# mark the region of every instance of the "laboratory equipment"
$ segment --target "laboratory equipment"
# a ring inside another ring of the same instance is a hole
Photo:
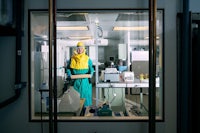
[[[116,70],[118,69],[115,68],[106,68],[104,74],[104,82],[119,82],[120,80],[120,72]]]
[[[101,107],[99,108],[98,108],[97,112],[98,116],[112,116],[112,110],[111,110],[109,105],[105,104]]]
[[[125,82],[134,82],[134,72],[132,72],[126,71],[122,73],[122,77]]]

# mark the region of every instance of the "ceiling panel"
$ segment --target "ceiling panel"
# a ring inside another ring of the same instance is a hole
[[[149,25],[148,20],[148,15],[146,11],[144,12],[140,11],[142,12],[122,12],[116,13],[118,12],[110,13],[106,12],[90,13],[77,13],[61,12],[56,14],[57,25],[58,27],[69,26],[86,26],[90,29],[87,31],[75,31],[69,30],[64,31],[58,30],[57,33],[57,37],[58,39],[62,39],[69,40],[71,36],[89,36],[93,37],[94,40],[95,36],[97,25],[102,28],[103,34],[103,39],[118,40],[123,40],[126,35],[127,35],[128,31],[113,31],[113,27],[116,26],[135,26],[139,27],[143,26],[147,26]],[[148,37],[149,35],[148,30],[141,31],[137,30],[139,31],[129,31],[130,39],[133,40],[142,40]],[[158,20],[157,21],[157,33],[158,35],[162,33],[162,24],[163,23]],[[45,21],[41,19],[41,16],[37,23],[40,24],[40,20],[41,22]],[[45,29],[43,29],[43,33],[47,33],[49,32],[44,32]],[[48,30],[47,26],[45,30]]]

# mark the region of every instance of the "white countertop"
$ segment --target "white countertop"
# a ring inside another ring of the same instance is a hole
[[[145,87],[145,88],[149,87],[149,82],[148,80],[144,80],[140,81],[139,79],[134,79],[134,82],[102,82],[104,81],[97,83],[96,87],[99,88],[125,88],[138,87],[136,88]],[[159,87],[160,85],[159,80],[160,79],[156,78],[156,87]]]

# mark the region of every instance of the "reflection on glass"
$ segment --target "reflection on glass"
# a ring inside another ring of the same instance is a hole
[[[57,112],[58,120],[123,120],[148,120],[148,102],[149,92],[148,88],[149,84],[149,32],[148,11],[144,10],[120,11],[116,11],[91,12],[83,12],[79,13],[75,12],[57,12],[57,42],[57,56],[56,69],[57,73],[56,77],[57,83],[57,97],[52,98],[57,100]],[[48,119],[49,109],[49,52],[48,29],[48,11],[31,11],[30,14],[30,66],[30,87],[31,119],[33,120]],[[92,60],[95,73],[91,79],[89,79],[93,87],[92,94],[92,106],[84,106],[85,99],[80,97],[79,93],[73,89],[73,79],[70,80],[66,72],[66,67],[75,49],[78,41],[82,41],[86,46],[86,53]],[[163,11],[158,9],[156,25],[157,26],[156,59],[156,107],[156,120],[163,120],[163,46]],[[62,27],[70,27],[70,30],[63,30]],[[87,30],[80,29],[77,27],[87,27]],[[71,28],[76,27],[74,30]]]

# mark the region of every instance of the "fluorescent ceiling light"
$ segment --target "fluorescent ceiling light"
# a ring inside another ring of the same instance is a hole
[[[129,31],[134,30],[148,30],[148,26],[145,26],[141,27],[114,27],[113,30],[125,30]]]
[[[63,27],[57,27],[57,30],[88,30],[88,27],[86,26],[72,26],[74,27],[69,26],[65,26]]]
[[[81,39],[79,40],[88,39],[92,39],[92,37],[90,36],[70,36],[67,38],[74,40],[78,40]]]
[[[143,39],[149,39],[149,36],[147,36]],[[160,39],[160,37],[158,36],[156,36],[156,39]]]

